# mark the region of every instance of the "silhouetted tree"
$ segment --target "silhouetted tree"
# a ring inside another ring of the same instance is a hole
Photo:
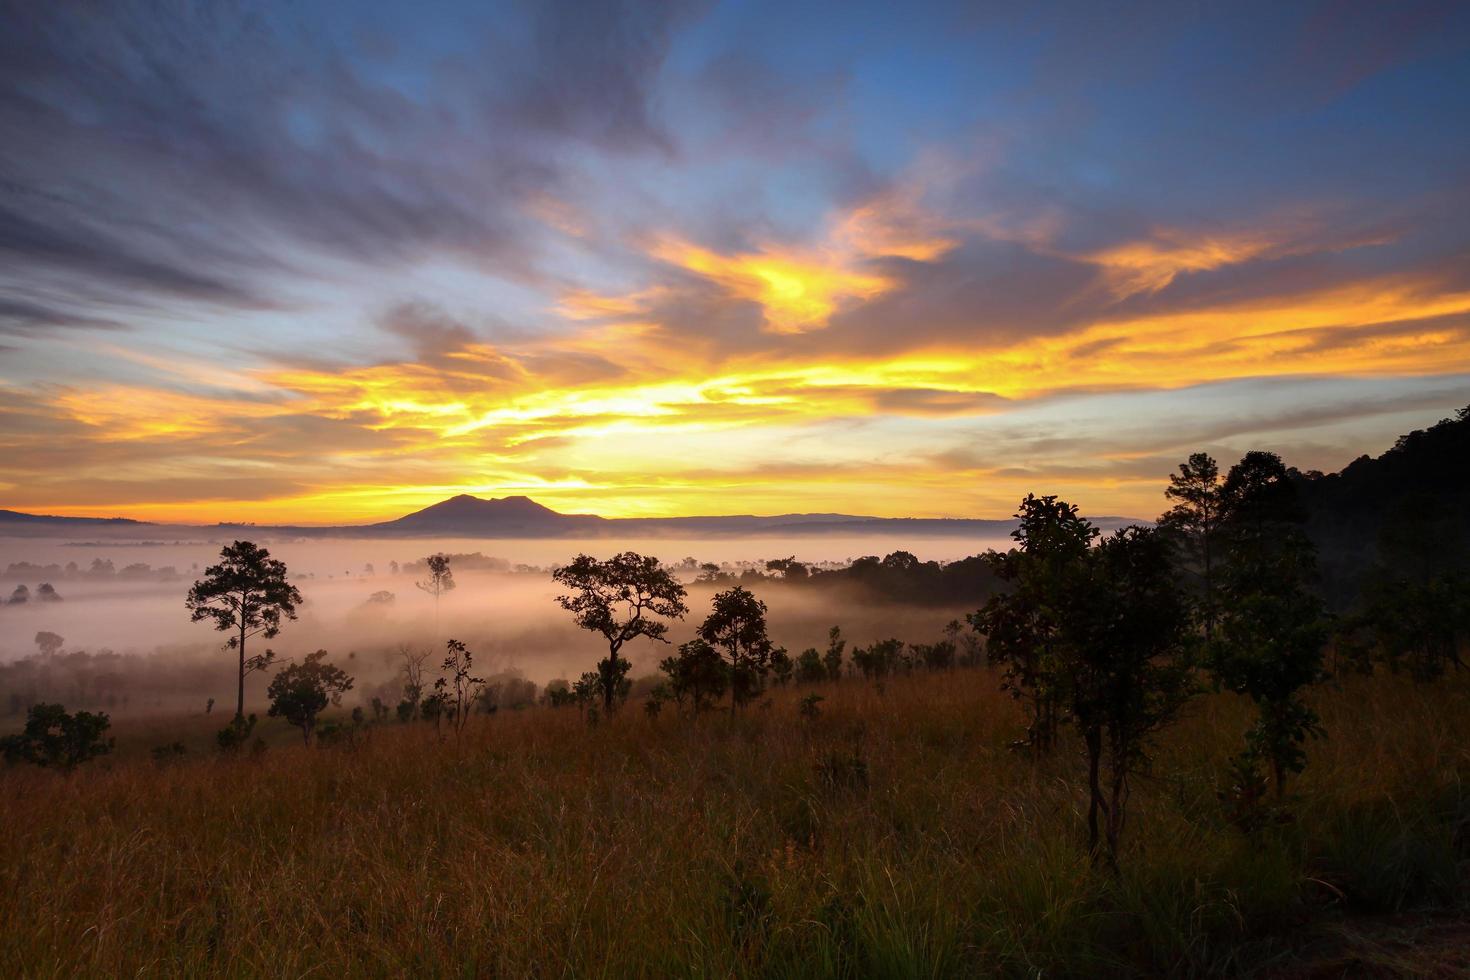
[[[854,667],[867,679],[880,679],[899,672],[902,666],[901,660],[905,644],[896,637],[875,642],[866,648],[858,647],[853,649],[851,656]]]
[[[1215,568],[1218,559],[1220,530],[1225,517],[1224,489],[1220,482],[1218,465],[1211,456],[1204,452],[1192,454],[1179,468],[1179,472],[1170,476],[1164,496],[1174,504],[1158,521],[1160,528],[1165,529],[1177,543],[1186,568],[1198,576],[1201,612],[1206,638],[1213,635],[1216,615]]]
[[[769,672],[772,682],[778,687],[787,685],[791,681],[794,668],[794,661],[784,647],[774,647],[771,652],[769,660]]]
[[[428,571],[428,577],[415,583],[417,588],[433,596],[435,607],[435,632],[437,637],[439,626],[439,601],[442,595],[453,590],[456,586],[450,565],[450,558],[443,554],[434,554],[423,559]]]
[[[827,679],[827,672],[823,661],[821,652],[815,647],[810,647],[802,651],[796,659],[795,670],[795,678],[798,683],[816,683]]]
[[[47,657],[52,656],[59,652],[64,642],[64,638],[58,634],[50,631],[41,631],[36,633],[34,641],[38,648],[41,655]]]
[[[8,762],[24,762],[46,767],[69,770],[82,763],[112,751],[114,739],[104,737],[111,724],[107,714],[81,711],[69,715],[61,704],[38,703],[28,709],[23,732],[0,739],[0,752]]]
[[[1406,670],[1418,681],[1428,681],[1440,677],[1450,664],[1458,669],[1464,666],[1459,650],[1470,634],[1470,581],[1456,575],[1446,575],[1422,583],[1383,574],[1369,586],[1363,606],[1346,624],[1350,630],[1367,633],[1375,656],[1393,671]]]
[[[829,630],[828,646],[823,656],[823,664],[826,670],[828,678],[833,681],[841,681],[843,665],[843,657],[847,642],[842,638],[840,628],[834,625]]]
[[[37,598],[43,602],[57,602],[62,601],[62,597],[50,582],[44,582],[39,585],[37,593]]]
[[[301,729],[305,743],[309,745],[319,714],[330,704],[340,704],[341,696],[353,687],[353,679],[340,668],[325,662],[327,651],[319,650],[306,656],[300,664],[286,664],[272,679],[267,692],[270,699],[269,716],[282,717],[289,723]]]
[[[1088,819],[1091,852],[1096,860],[1105,844],[1108,861],[1116,867],[1133,772],[1146,761],[1148,739],[1174,719],[1193,691],[1192,609],[1169,564],[1169,544],[1159,530],[1130,526],[1106,538],[1088,555],[1086,572],[1063,612],[1063,629],[1070,655],[1067,683],[1072,717],[1086,745],[1090,801]],[[1104,761],[1108,771],[1106,790],[1101,776]]]
[[[26,585],[22,584],[16,586],[8,600],[8,604],[13,605],[25,604],[29,601],[30,595],[30,590]]]
[[[464,643],[452,639],[447,642],[448,654],[441,666],[448,676],[439,678],[435,684],[435,690],[444,694],[447,713],[457,739],[461,735],[476,699],[486,684],[483,678],[472,676],[473,656]]]
[[[788,558],[769,560],[764,564],[767,571],[779,574],[783,580],[792,581],[797,581],[805,579],[809,576],[809,567],[805,564],[796,560],[794,556]]]
[[[1326,631],[1322,601],[1311,589],[1315,574],[1314,548],[1302,529],[1304,514],[1283,464],[1273,453],[1250,452],[1227,474],[1224,489],[1227,516],[1221,528],[1226,561],[1222,570],[1217,630],[1208,652],[1217,684],[1251,698],[1258,708],[1258,721],[1247,736],[1246,762],[1264,761],[1269,765],[1278,797],[1283,794],[1287,774],[1301,771],[1305,763],[1304,742],[1322,734],[1317,715],[1301,698],[1302,690],[1321,679]]]
[[[767,634],[766,605],[743,587],[736,586],[713,595],[711,612],[697,630],[698,636],[719,651],[729,667],[732,705],[737,708],[753,699],[760,691],[763,678],[769,669],[773,647]]]
[[[186,606],[191,612],[191,622],[210,618],[218,631],[234,631],[227,644],[238,652],[238,682],[236,719],[244,719],[244,679],[251,669],[263,669],[271,663],[270,656],[247,662],[246,641],[257,634],[269,639],[279,634],[281,618],[296,619],[296,605],[303,601],[300,592],[288,582],[286,564],[270,557],[268,550],[247,541],[237,541],[221,550],[221,563],[205,568],[205,578],[194,583],[186,599]]]
[[[670,694],[677,703],[683,706],[687,697],[692,714],[697,715],[724,695],[729,681],[729,671],[718,651],[703,639],[697,638],[680,645],[677,655],[666,658],[660,663],[660,668],[668,678],[667,685]]]
[[[424,694],[423,667],[430,655],[429,651],[415,651],[407,644],[400,644],[397,651],[400,661],[400,673],[403,683],[403,697],[397,709],[400,720],[411,720],[419,714],[421,702]]]
[[[553,571],[553,578],[570,592],[557,597],[557,603],[573,614],[578,627],[601,634],[608,643],[609,656],[597,665],[605,713],[611,713],[630,664],[618,654],[627,642],[641,636],[664,643],[668,625],[657,618],[676,619],[686,615],[685,590],[656,559],[628,551],[602,562],[582,553],[569,564]]]
[[[986,560],[1009,589],[992,596],[981,610],[967,617],[975,630],[986,636],[989,661],[1003,668],[1003,689],[1026,704],[1029,720],[1026,745],[1042,753],[1054,746],[1066,675],[1066,650],[1062,641],[1063,616],[1079,575],[1085,570],[1088,551],[1099,531],[1072,506],[1053,496],[1038,497],[1028,494],[1017,513],[1018,526],[1012,535],[1018,546],[1005,553],[989,553]]]

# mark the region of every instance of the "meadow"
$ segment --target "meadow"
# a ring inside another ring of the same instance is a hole
[[[261,719],[270,748],[231,759],[212,750],[214,724],[202,717],[120,722],[116,752],[67,774],[27,766],[0,770],[0,972],[7,976],[142,975],[714,976],[773,977],[1458,975],[1470,970],[1465,869],[1470,850],[1470,681],[1455,672],[1430,685],[1387,674],[1345,677],[1316,686],[1310,699],[1326,726],[1277,819],[1245,832],[1219,798],[1253,709],[1235,694],[1205,694],[1157,741],[1149,774],[1136,780],[1119,872],[1092,863],[1086,850],[1084,762],[1070,731],[1053,757],[1036,760],[1009,747],[1025,723],[989,669],[975,668],[779,689],[745,711],[650,717],[634,706],[590,726],[574,708],[538,707],[473,716],[460,740],[422,722],[369,725],[354,742],[308,748],[278,719]],[[180,739],[189,750],[171,761],[153,761],[149,748]],[[822,695],[815,718],[798,707],[809,692]]]

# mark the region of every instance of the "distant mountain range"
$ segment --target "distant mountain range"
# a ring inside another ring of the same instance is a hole
[[[603,538],[739,536],[891,535],[897,537],[943,536],[993,540],[1012,531],[1013,520],[880,518],[832,513],[612,519],[591,515],[558,513],[522,495],[489,500],[461,494],[392,521],[365,525],[315,526],[216,524],[210,526],[158,524],[122,519],[55,517],[0,510],[0,536],[77,537],[117,540],[156,540],[254,538]],[[1470,408],[1425,430],[1409,433],[1378,458],[1363,456],[1336,474],[1292,472],[1308,516],[1308,530],[1317,545],[1324,581],[1330,595],[1350,595],[1366,570],[1377,564],[1420,576],[1470,568]],[[1091,518],[1103,531],[1145,521],[1120,517]],[[1235,461],[1221,458],[1222,471]]]
[[[265,539],[274,537],[389,538],[606,538],[696,536],[802,536],[836,534],[864,534],[992,538],[1008,534],[1014,526],[1013,520],[885,518],[826,513],[765,516],[743,515],[660,518],[604,518],[596,515],[559,513],[524,496],[487,499],[462,494],[391,521],[365,525],[319,526],[218,524],[208,525],[159,524],[122,519],[78,518],[36,515],[0,509],[0,536],[52,537],[80,534],[112,539],[218,538],[249,535]],[[1137,523],[1136,519],[1104,516],[1094,520],[1103,529]]]

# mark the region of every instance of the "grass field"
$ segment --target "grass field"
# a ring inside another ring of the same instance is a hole
[[[1470,836],[1470,679],[1452,676],[1430,687],[1383,675],[1324,686],[1315,698],[1331,737],[1312,745],[1307,773],[1293,784],[1292,819],[1248,837],[1225,820],[1216,794],[1251,711],[1231,694],[1202,697],[1157,748],[1153,773],[1135,786],[1121,874],[1093,868],[1085,853],[1085,781],[1074,743],[1040,765],[1006,748],[1022,724],[990,673],[979,670],[822,686],[821,717],[802,719],[796,705],[809,688],[784,690],[740,717],[648,718],[633,705],[614,721],[589,728],[573,709],[533,709],[475,718],[459,744],[421,723],[373,727],[360,745],[305,749],[281,726],[261,757],[219,758],[204,738],[224,717],[121,727],[118,753],[69,775],[13,766],[0,772],[0,976],[201,974],[300,976],[1059,976],[1256,974],[1312,977],[1470,972],[1465,907]],[[155,765],[146,748],[183,737],[194,746],[180,762]]]

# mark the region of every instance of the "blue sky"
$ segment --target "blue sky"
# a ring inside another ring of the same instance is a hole
[[[1276,449],[1302,468],[1332,469],[1470,401],[1470,9],[1458,4],[760,4],[127,4],[0,3],[0,505],[24,509],[155,518],[345,520],[385,517],[456,492],[528,493],[559,509],[635,514],[821,510],[999,516],[1025,491],[1062,493],[1092,512],[1156,514],[1165,475],[1189,452]]]

